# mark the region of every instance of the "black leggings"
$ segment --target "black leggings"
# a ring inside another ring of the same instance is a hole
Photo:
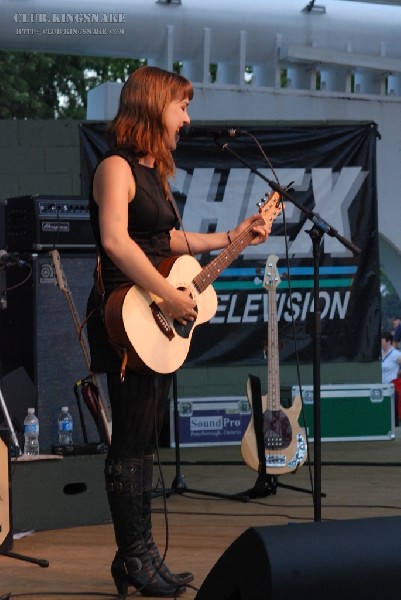
[[[127,368],[124,382],[120,382],[120,373],[108,373],[107,378],[108,389],[112,413],[112,438],[109,453],[109,458],[116,460],[139,458],[154,453],[157,440],[163,425],[172,378],[172,374],[162,375],[153,373],[147,374],[136,374]]]

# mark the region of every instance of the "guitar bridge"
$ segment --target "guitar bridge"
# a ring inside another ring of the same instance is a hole
[[[285,467],[286,465],[286,456],[281,454],[277,454],[275,455],[265,455],[266,468],[267,467],[276,468]]]
[[[151,312],[154,319],[161,332],[167,337],[170,342],[175,336],[174,332],[161,310],[157,303],[154,300],[150,305]]]

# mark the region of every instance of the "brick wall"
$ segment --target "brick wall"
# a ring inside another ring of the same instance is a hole
[[[79,121],[69,120],[0,120],[0,202],[4,202],[8,197],[33,194],[48,195],[80,195],[80,161],[79,138]]]

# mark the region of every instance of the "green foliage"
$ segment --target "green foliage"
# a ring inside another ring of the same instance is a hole
[[[144,61],[136,59],[113,58],[27,52],[0,51],[0,119],[45,119],[62,118],[85,119],[86,115],[87,94],[89,90],[107,81],[124,81],[130,73],[142,65]]]

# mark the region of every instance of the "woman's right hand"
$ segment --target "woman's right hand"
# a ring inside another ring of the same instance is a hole
[[[196,304],[189,288],[179,289],[172,287],[172,292],[168,299],[163,299],[161,308],[167,317],[177,320],[180,324],[185,325],[189,322],[193,322],[197,318]]]

